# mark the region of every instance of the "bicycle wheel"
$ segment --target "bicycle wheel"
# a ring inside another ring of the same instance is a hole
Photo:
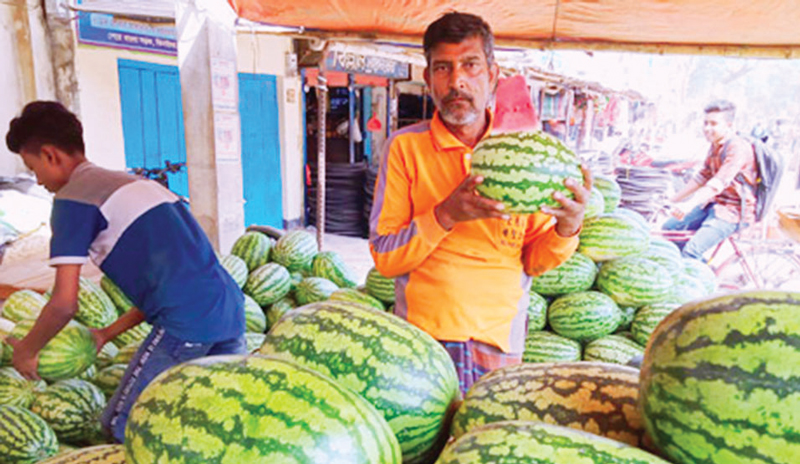
[[[718,285],[720,289],[725,290],[758,289],[796,291],[800,291],[800,260],[797,255],[793,253],[791,249],[755,249],[748,251],[742,255],[734,257],[723,266],[717,269]]]

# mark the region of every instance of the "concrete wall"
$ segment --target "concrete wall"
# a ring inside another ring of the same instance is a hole
[[[13,12],[14,7],[6,3],[0,3],[0,88],[3,96],[0,100],[0,134],[3,141],[0,145],[0,176],[12,176],[24,169],[19,157],[9,152],[4,142],[9,120],[13,118],[20,110],[23,105],[24,96],[21,87],[20,77],[17,68],[17,53],[15,45],[15,35]]]

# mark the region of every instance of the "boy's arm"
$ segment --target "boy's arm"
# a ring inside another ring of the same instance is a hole
[[[121,316],[113,323],[102,329],[90,329],[95,338],[98,353],[106,343],[113,340],[121,334],[143,322],[145,318],[144,314],[137,308],[133,305],[126,313]]]
[[[51,298],[42,310],[36,322],[28,334],[20,340],[10,337],[6,341],[14,348],[12,362],[13,366],[25,377],[29,379],[38,379],[38,355],[42,348],[66,326],[78,311],[78,293],[81,264],[64,264],[56,267],[55,285]]]

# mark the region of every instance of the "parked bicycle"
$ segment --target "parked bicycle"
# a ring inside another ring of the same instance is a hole
[[[129,168],[128,171],[132,174],[145,178],[157,181],[166,188],[169,189],[169,174],[175,174],[181,172],[186,166],[186,162],[172,163],[169,161],[165,161],[165,166],[162,168],[143,168],[139,167],[133,168]],[[180,196],[182,202],[188,205],[190,201],[185,196]]]

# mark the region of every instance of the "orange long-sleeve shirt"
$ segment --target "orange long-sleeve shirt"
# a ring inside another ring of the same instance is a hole
[[[520,353],[524,350],[525,323],[530,275],[538,275],[560,265],[575,251],[578,237],[562,238],[555,231],[553,217],[540,213],[529,215],[512,215],[509,220],[485,219],[458,223],[451,231],[444,230],[434,216],[434,207],[443,201],[470,174],[472,149],[461,142],[444,125],[437,112],[432,120],[414,125],[397,132],[384,146],[370,221],[370,249],[377,268],[384,276],[396,278],[396,300],[395,313],[424,330],[440,341],[464,341],[472,339],[496,346],[506,352]]]

